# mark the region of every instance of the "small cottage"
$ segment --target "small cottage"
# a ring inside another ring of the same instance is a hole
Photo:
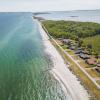
[[[70,48],[69,46],[69,49],[74,50],[77,48],[75,46],[71,46]]]
[[[89,59],[90,57],[90,56],[86,54],[80,53],[79,57],[83,59]]]
[[[75,54],[79,54],[83,52],[83,50],[77,50],[76,49]]]
[[[64,39],[61,41],[65,44],[68,44],[72,41],[69,39]]]
[[[86,62],[87,64],[91,65],[95,65],[97,61],[96,58],[89,58],[91,59],[87,59]]]

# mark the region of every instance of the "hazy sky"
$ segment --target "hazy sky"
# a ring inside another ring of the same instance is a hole
[[[48,11],[57,10],[80,10],[85,9],[83,10],[88,9],[100,9],[100,0],[0,0],[0,11],[34,11],[32,12],[37,11],[46,11],[50,10]]]

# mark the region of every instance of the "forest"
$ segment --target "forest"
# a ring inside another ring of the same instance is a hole
[[[54,37],[61,38],[61,37],[68,38],[77,39],[78,37],[81,38],[89,37],[94,36],[98,34],[100,34],[100,24],[91,22],[82,22],[68,21],[55,21],[47,20],[49,21],[44,21],[43,23],[46,28],[50,34],[54,36]]]
[[[50,35],[51,34],[53,37],[58,38],[65,38],[69,39],[67,38],[77,41],[80,45],[81,46],[85,46],[83,47],[88,48],[88,46],[90,47],[91,45],[91,49],[92,51],[90,52],[95,52],[96,54],[100,54],[100,44],[99,46],[100,38],[100,25],[99,23],[89,22],[84,22],[68,21],[56,21],[46,20],[48,21],[43,21],[43,24],[48,31]]]

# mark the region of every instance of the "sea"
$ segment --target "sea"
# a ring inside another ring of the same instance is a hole
[[[93,22],[100,23],[100,10],[99,9],[97,10],[80,10],[66,11],[55,11],[40,13],[40,15],[38,11],[38,13],[35,13],[37,17],[42,17],[47,20],[65,20],[76,21],[89,22]]]
[[[52,61],[50,59],[49,55],[46,54],[44,49],[45,49],[41,35],[39,31],[39,27],[38,26],[37,21],[32,18],[33,14],[31,13],[0,13],[0,100],[68,100],[68,98],[64,93],[58,81],[56,80],[55,79],[52,74],[51,75],[48,69],[49,69],[53,67]]]
[[[48,70],[53,68],[53,64],[51,59],[49,55],[45,52],[45,48],[43,42],[37,21],[33,18],[34,13],[26,12],[28,13],[17,13],[19,12],[13,13],[9,13],[5,12],[7,13],[0,13],[0,100],[70,100],[69,95],[71,94],[66,95],[62,89],[61,85],[60,84],[53,76]],[[51,12],[43,14],[39,14],[36,16],[39,16],[49,20],[72,20],[87,21],[100,22],[100,11],[98,10],[96,11],[76,11],[56,12]]]

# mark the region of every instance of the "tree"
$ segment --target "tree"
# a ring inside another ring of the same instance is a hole
[[[90,44],[88,44],[87,47],[89,51],[89,52],[91,55],[93,50],[92,49],[92,45]]]
[[[92,49],[92,45],[90,43],[89,45],[88,43],[87,48]]]
[[[80,47],[81,47],[83,43],[84,42],[80,39],[79,38],[78,45]]]
[[[98,60],[99,56],[98,52],[95,52],[95,56]]]

